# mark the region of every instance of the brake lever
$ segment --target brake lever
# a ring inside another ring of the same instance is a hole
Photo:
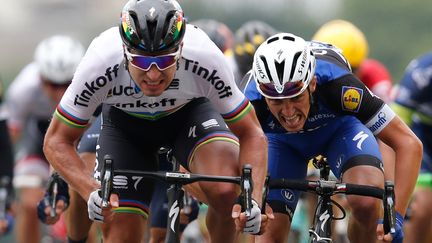
[[[49,190],[48,191],[50,199],[51,197],[50,208],[50,217],[54,217],[57,215],[56,210],[56,205],[58,193],[58,190],[59,176],[55,171],[54,174],[52,176],[52,180],[49,186]]]
[[[102,207],[108,207],[109,205],[109,201],[113,186],[113,173],[112,169],[113,165],[113,160],[110,155],[105,155],[103,165],[103,167],[101,171],[101,179],[102,177],[101,183],[101,187]]]
[[[383,200],[384,210],[384,216],[383,225],[385,234],[389,233],[394,234],[396,231],[395,227],[396,221],[395,210],[394,205],[395,207],[394,183],[392,181],[386,181],[385,183],[384,190],[384,196]]]
[[[243,166],[241,181],[243,198],[243,205],[241,206],[244,206],[245,212],[246,217],[247,217],[251,216],[252,206],[252,193],[253,189],[252,172],[252,168],[250,164],[247,164]]]

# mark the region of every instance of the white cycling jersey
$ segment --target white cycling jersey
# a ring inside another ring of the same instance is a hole
[[[70,85],[57,108],[56,116],[73,126],[80,127],[85,126],[96,108],[102,103],[110,104],[134,116],[146,119],[155,120],[170,114],[181,108],[192,99],[206,96],[227,121],[234,121],[244,114],[250,109],[251,105],[240,90],[236,86],[232,71],[223,54],[204,32],[188,24],[183,42],[182,56],[179,61],[177,72],[170,86],[159,97],[151,97],[145,96],[131,78],[124,66],[125,59],[123,52],[122,41],[117,27],[110,28],[93,40],[88,49],[75,74],[71,85]]]
[[[37,65],[33,62],[24,67],[20,73],[10,85],[7,90],[4,103],[2,107],[2,115],[8,119],[8,125],[13,129],[19,129],[23,127],[30,117],[39,120],[48,121],[51,117],[56,105],[45,93],[42,88],[42,82]]]

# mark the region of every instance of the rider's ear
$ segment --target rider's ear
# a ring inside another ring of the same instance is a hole
[[[311,93],[313,93],[315,91],[317,83],[317,79],[315,75],[310,82],[309,87]]]

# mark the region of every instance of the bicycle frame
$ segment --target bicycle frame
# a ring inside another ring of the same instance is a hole
[[[310,242],[333,242],[331,238],[332,233],[333,209],[332,205],[331,194],[323,192],[318,194],[318,202],[315,213],[313,225],[309,230]],[[314,166],[320,170],[320,178],[321,182],[329,180],[330,166],[326,163],[319,163],[322,161],[314,160]]]
[[[244,165],[242,172],[242,176],[219,176],[198,174],[179,172],[180,165],[170,152],[167,153],[168,159],[173,165],[173,171],[147,171],[125,170],[113,170],[113,160],[110,155],[106,155],[103,162],[101,173],[102,203],[102,205],[108,205],[110,195],[113,188],[113,180],[116,174],[139,176],[146,178],[167,182],[172,185],[167,189],[168,201],[168,207],[169,209],[167,223],[168,228],[165,242],[170,243],[179,243],[180,239],[179,235],[180,219],[179,215],[184,203],[183,204],[184,190],[181,186],[200,181],[221,182],[227,182],[237,184],[241,186],[242,199],[242,206],[245,210],[246,217],[251,214],[252,202],[252,184],[252,169],[250,165]]]

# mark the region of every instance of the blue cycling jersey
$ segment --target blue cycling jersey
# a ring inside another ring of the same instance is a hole
[[[432,174],[432,96],[430,95],[432,92],[432,52],[429,52],[411,61],[407,67],[400,83],[394,106],[399,115],[403,118],[406,123],[411,124],[411,128],[423,143],[423,159],[422,163],[421,174]],[[428,185],[432,185],[430,181]]]

